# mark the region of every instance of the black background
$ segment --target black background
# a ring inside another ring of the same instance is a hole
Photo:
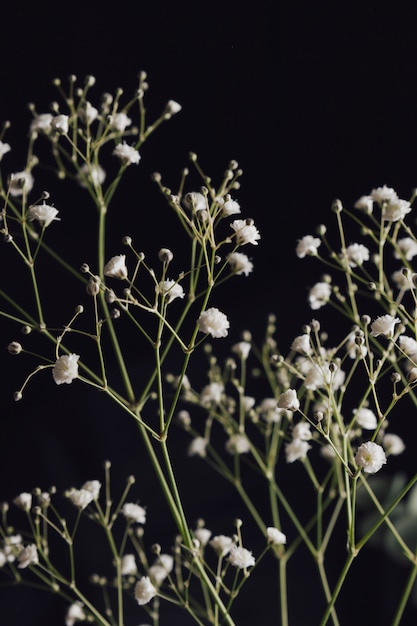
[[[128,94],[134,91],[139,70],[147,71],[150,85],[148,108],[157,114],[171,97],[181,103],[184,109],[145,146],[138,174],[128,173],[120,198],[121,203],[131,203],[130,189],[139,175],[146,201],[129,212],[130,235],[144,239],[149,250],[171,244],[169,228],[160,217],[162,202],[148,178],[157,169],[174,185],[190,150],[197,152],[206,171],[219,177],[230,159],[237,159],[244,172],[239,198],[244,216],[253,216],[262,236],[259,247],[250,251],[256,267],[253,276],[231,288],[229,313],[234,341],[248,325],[261,335],[268,312],[277,313],[279,338],[283,351],[311,314],[306,305],[307,286],[318,279],[311,267],[294,256],[296,238],[311,233],[317,224],[331,220],[330,203],[338,196],[349,207],[358,197],[386,183],[406,199],[417,182],[415,148],[417,139],[415,21],[417,11],[409,3],[349,2],[276,2],[238,3],[160,2],[148,3],[120,1],[113,5],[78,0],[69,4],[15,1],[1,8],[0,67],[0,117],[13,123],[7,138],[14,150],[2,160],[3,171],[23,168],[16,146],[26,137],[30,116],[25,103],[33,101],[41,112],[56,97],[50,80],[55,77],[95,75],[98,94],[122,86]],[[165,529],[146,477],[147,468],[131,442],[133,430],[119,414],[115,436],[115,416],[102,400],[89,394],[73,396],[71,388],[59,391],[46,384],[33,385],[18,406],[9,398],[21,382],[21,363],[2,355],[0,465],[1,499],[9,499],[21,491],[56,482],[61,489],[100,476],[103,459],[113,458],[115,480],[133,473],[138,476],[137,497],[155,511],[152,521],[152,541],[160,541]],[[62,624],[62,604],[0,589],[0,624],[6,626]],[[232,528],[220,528],[220,520],[236,518],[239,508],[228,493],[207,492],[210,520],[218,533],[232,532]],[[260,606],[243,604],[238,626],[251,625],[255,619],[266,626],[278,623],[273,610],[275,592],[265,571],[262,583],[270,591],[272,603]],[[375,597],[374,613],[361,615],[359,606],[345,600],[343,624],[388,623],[379,588],[371,587]],[[66,247],[88,254],[88,242],[84,237],[86,216],[74,205],[79,214],[77,228],[66,235],[61,221],[59,228]],[[307,608],[300,602],[293,624],[315,624],[309,595],[304,590]],[[366,573],[356,579],[359,588],[367,585],[385,559],[375,556]],[[13,283],[13,271],[0,249],[1,281]],[[4,348],[14,338],[6,324],[0,335]],[[395,579],[387,579],[384,595],[388,598]],[[59,186],[51,182],[55,202],[59,206]],[[204,478],[204,470],[196,470],[195,489]],[[114,219],[115,233],[126,234]],[[185,497],[191,507],[194,499],[192,492]],[[412,614],[403,623],[414,623]]]

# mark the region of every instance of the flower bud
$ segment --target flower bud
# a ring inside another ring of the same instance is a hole
[[[8,352],[13,355],[18,355],[23,350],[22,346],[19,342],[13,341],[8,346]]]

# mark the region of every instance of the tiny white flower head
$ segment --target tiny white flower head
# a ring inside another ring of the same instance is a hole
[[[121,566],[121,573],[123,576],[136,575],[138,571],[134,554],[125,554],[122,559]]]
[[[354,208],[361,210],[367,214],[371,214],[373,210],[374,198],[370,195],[364,195],[359,198],[354,204]]]
[[[398,196],[394,189],[384,185],[385,186],[376,188],[371,191],[371,198],[376,202],[381,205],[386,202],[394,201],[398,199]]]
[[[300,403],[298,399],[296,390],[292,389],[289,389],[283,393],[278,400],[277,404],[278,408],[285,409],[293,412],[298,410],[300,406]]]
[[[404,273],[402,270],[398,270],[392,273],[391,277],[394,282],[397,289],[405,291],[410,290],[413,286],[408,273]]]
[[[352,268],[363,265],[364,262],[369,260],[370,256],[369,248],[361,244],[355,243],[350,245],[346,249],[346,258],[349,265]]]
[[[359,446],[355,456],[355,463],[367,473],[377,473],[387,461],[383,447],[373,442],[365,442]]]
[[[306,441],[311,440],[312,436],[309,423],[305,421],[301,421],[293,426],[292,431],[292,439]]]
[[[195,437],[191,442],[188,447],[188,451],[187,452],[188,456],[196,456],[205,457],[206,455],[207,440],[203,437]]]
[[[293,341],[291,345],[291,350],[306,355],[312,354],[312,349],[311,342],[309,334],[304,334],[296,337]]]
[[[222,399],[224,391],[224,383],[220,382],[213,381],[204,387],[201,392],[200,397],[200,404],[205,407],[209,406],[213,404],[219,405]]]
[[[244,341],[242,341],[232,346],[232,352],[238,356],[245,361],[248,357],[251,349],[251,343]]]
[[[235,232],[236,241],[238,245],[245,245],[249,243],[253,245],[257,245],[260,238],[260,234],[258,230],[251,219],[247,219],[245,220],[241,219],[239,220],[235,220],[229,225]]]
[[[228,262],[231,267],[234,274],[239,275],[243,275],[248,276],[253,270],[253,264],[247,256],[243,253],[237,252],[233,252],[228,258]]]
[[[141,158],[140,154],[134,147],[130,146],[124,142],[117,145],[113,151],[113,155],[115,155],[122,163],[127,165],[134,164],[138,164]]]
[[[403,453],[406,447],[404,442],[401,437],[395,434],[388,433],[383,436],[382,442],[387,456],[395,456]]]
[[[44,113],[35,116],[30,125],[30,133],[36,133],[40,131],[46,134],[49,134],[51,130],[51,124],[53,116],[49,113]]]
[[[156,293],[163,295],[168,303],[173,302],[177,298],[183,299],[185,295],[183,288],[180,284],[175,281],[171,279],[166,279],[168,280],[160,281],[159,283],[155,288]]]
[[[23,492],[18,495],[18,496],[14,498],[13,503],[19,508],[27,512],[30,511],[32,504],[32,494],[27,492]]]
[[[150,602],[154,598],[157,593],[156,589],[148,576],[143,576],[136,584],[134,590],[135,599],[139,605],[144,605]]]
[[[330,284],[326,282],[318,282],[311,288],[308,295],[308,299],[311,309],[317,310],[324,306],[329,300],[332,292]]]
[[[398,251],[397,249],[394,254],[395,258],[400,259],[404,257],[406,260],[411,261],[417,254],[417,243],[414,238],[408,237],[400,239],[397,242]]]
[[[208,543],[212,534],[212,533],[209,529],[205,528],[201,527],[203,528],[196,528],[193,532],[194,536],[198,541],[200,545],[200,546],[205,547]]]
[[[259,405],[258,410],[262,418],[268,423],[275,423],[279,422],[281,418],[282,410],[278,408],[277,404],[277,400],[274,398],[264,398]]]
[[[265,530],[267,530],[267,540],[268,544],[273,545],[281,545],[286,544],[287,541],[286,536],[283,532],[278,529],[274,527],[269,527]]]
[[[94,494],[90,490],[81,488],[82,489],[71,488],[65,492],[65,496],[70,500],[73,505],[83,511],[94,499]]]
[[[358,342],[358,336],[356,332],[352,331],[349,335],[347,339],[346,346],[346,350],[349,356],[349,358],[354,359],[360,356],[365,357],[367,354],[367,348],[364,341]]]
[[[90,102],[86,101],[85,103],[85,107],[79,111],[79,115],[82,120],[87,124],[90,124],[97,119],[99,113],[97,108],[93,106]]]
[[[95,188],[99,186],[105,181],[106,175],[104,169],[100,165],[96,164],[91,164],[85,163],[80,169],[77,176],[77,179],[81,187],[86,188],[91,181]]]
[[[164,116],[167,118],[178,113],[182,110],[182,106],[177,102],[173,100],[169,100],[166,105],[164,111]]]
[[[78,365],[79,355],[73,353],[61,356],[57,360],[52,370],[53,379],[57,385],[65,384],[69,384],[73,382],[78,376]]]
[[[123,280],[127,279],[128,272],[125,260],[127,256],[122,254],[114,256],[105,264],[104,269],[104,276],[111,277]]]
[[[203,311],[197,321],[199,330],[205,334],[209,334],[214,338],[219,338],[227,336],[230,325],[226,315],[217,308],[213,307]]]
[[[69,606],[65,618],[65,626],[74,626],[75,622],[84,621],[87,617],[83,609],[83,605],[79,602],[75,602]]]
[[[222,205],[222,215],[226,217],[235,214],[239,214],[241,211],[240,206],[238,202],[230,198],[228,198]]]
[[[19,171],[21,172],[16,172],[10,175],[10,180],[9,187],[10,195],[17,197],[22,195],[24,191],[28,193],[32,190],[34,182],[33,176],[30,172],[26,171]]]
[[[101,485],[100,481],[96,480],[86,481],[82,486],[82,489],[89,491],[92,495],[94,500],[98,499],[101,487]]]
[[[52,117],[51,124],[51,129],[61,134],[67,134],[69,129],[69,116],[61,114]]]
[[[231,537],[223,535],[216,535],[208,544],[214,549],[216,553],[219,557],[223,557],[229,553],[234,544],[233,540]]]
[[[400,322],[400,318],[395,318],[388,314],[381,316],[377,317],[375,321],[371,325],[371,336],[376,337],[383,335],[387,337],[392,337],[394,333],[394,328],[396,324]]]
[[[144,524],[146,523],[146,510],[141,506],[137,504],[133,503],[125,503],[122,508],[121,512],[127,520],[135,523]]]
[[[255,565],[255,559],[252,554],[252,552],[240,546],[232,545],[228,558],[231,565],[239,569],[247,569],[247,568]]]
[[[392,222],[396,222],[404,219],[404,218],[411,210],[411,206],[409,202],[405,200],[397,199],[388,202],[383,205],[382,214],[382,219],[386,221]]]
[[[299,439],[294,439],[289,443],[285,443],[285,454],[287,463],[292,463],[298,460],[306,458],[308,450],[312,448],[306,441]]]
[[[307,256],[313,256],[317,255],[317,251],[321,243],[321,239],[317,238],[310,235],[307,235],[298,241],[296,248],[296,254],[299,258],[303,258]]]
[[[355,419],[356,423],[363,428],[367,430],[374,430],[377,426],[377,418],[373,411],[365,407],[361,407],[363,408],[354,411]]]
[[[2,160],[3,156],[11,150],[10,144],[0,141],[0,161]]]
[[[167,577],[172,570],[174,565],[174,560],[172,556],[168,554],[160,554],[153,565],[149,569],[149,576],[153,584],[154,583],[158,588]]]
[[[188,192],[184,197],[184,204],[187,209],[191,211],[205,211],[208,209],[208,205],[206,197],[202,193],[198,192]]]
[[[237,433],[230,436],[230,437],[226,442],[225,446],[226,450],[229,454],[242,454],[250,452],[250,444],[248,438],[242,434]]]
[[[24,547],[17,557],[18,564],[18,568],[22,569],[27,567],[31,565],[39,564],[39,559],[37,549],[35,544],[30,544]]]
[[[42,204],[38,205],[31,206],[28,212],[28,217],[29,221],[37,220],[41,226],[45,228],[49,226],[53,221],[60,220],[60,218],[56,217],[59,211],[54,207],[47,204],[44,201]]]
[[[417,356],[417,341],[413,338],[406,335],[401,335],[398,340],[399,345],[402,351],[408,356],[413,358]]]
[[[121,112],[111,117],[110,124],[111,129],[117,132],[123,132],[127,127],[131,125],[132,121],[125,113]]]

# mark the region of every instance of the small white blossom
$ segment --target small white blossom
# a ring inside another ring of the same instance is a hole
[[[155,562],[149,569],[149,576],[153,584],[159,587],[172,570],[174,565],[174,560],[172,556],[168,554],[160,554],[157,558]]]
[[[233,353],[240,357],[241,359],[245,360],[248,358],[251,348],[251,343],[244,341],[243,341],[233,345],[231,349]]]
[[[82,489],[89,491],[92,495],[94,500],[98,499],[101,487],[101,485],[100,481],[96,480],[86,481],[82,486]]]
[[[318,282],[311,288],[308,295],[308,299],[311,309],[317,310],[324,306],[329,300],[332,292],[330,284],[326,282]]]
[[[203,437],[195,437],[189,445],[187,452],[188,456],[196,456],[205,457],[206,455],[207,440]]]
[[[365,442],[359,446],[355,456],[355,463],[367,473],[377,473],[387,461],[384,449],[380,445],[373,442]]]
[[[19,171],[21,172],[16,172],[10,175],[10,180],[9,187],[10,195],[17,197],[22,195],[24,191],[28,193],[32,190],[34,182],[33,176],[30,172],[26,171]]]
[[[404,451],[406,447],[404,441],[397,435],[388,433],[383,436],[382,442],[387,456],[391,455],[395,456],[400,454]]]
[[[404,291],[410,290],[413,286],[413,285],[407,273],[405,273],[401,270],[397,270],[390,276],[394,282],[397,289]]]
[[[239,546],[233,545],[230,551],[228,559],[231,565],[239,569],[247,569],[247,568],[255,565],[255,559],[250,551],[244,548]]]
[[[312,353],[312,348],[309,334],[304,334],[299,336],[294,339],[291,345],[291,350],[298,352],[305,355],[308,355]]]
[[[90,124],[97,119],[99,113],[97,108],[93,106],[90,102],[86,101],[85,104],[84,108],[79,110],[79,115],[82,121],[84,121],[86,124]]]
[[[94,494],[90,490],[81,488],[82,489],[70,488],[64,495],[70,500],[73,505],[83,511],[94,499]]]
[[[408,356],[412,358],[417,357],[417,341],[411,337],[405,335],[401,335],[398,340],[399,345],[402,351]]]
[[[128,273],[126,262],[125,263],[126,255],[115,255],[105,264],[104,269],[104,276],[111,277],[123,280],[127,279]]]
[[[30,544],[23,548],[23,550],[18,554],[17,559],[18,563],[17,568],[23,569],[31,565],[39,564],[39,559],[37,549],[35,544]]]
[[[32,494],[27,492],[23,492],[18,495],[18,496],[14,498],[13,503],[18,507],[23,510],[27,512],[30,511],[32,504]]]
[[[303,258],[307,256],[313,256],[317,255],[317,251],[321,243],[321,239],[317,238],[310,235],[307,235],[298,241],[296,248],[296,254],[298,258]]]
[[[110,125],[111,129],[117,132],[124,132],[127,127],[131,125],[132,121],[125,113],[121,112],[111,117],[110,121]]]
[[[156,595],[157,591],[153,584],[148,576],[143,576],[136,584],[134,590],[135,599],[139,605],[144,605],[150,602]]]
[[[353,359],[357,358],[359,355],[363,357],[367,356],[367,348],[364,342],[362,343],[358,343],[357,338],[357,333],[354,331],[349,334],[347,339],[346,346],[346,350],[350,358]]]
[[[243,275],[248,276],[253,270],[253,264],[245,254],[238,252],[233,252],[228,258],[228,262],[231,267],[233,272],[237,275]]]
[[[209,334],[214,338],[219,338],[227,336],[230,325],[226,315],[214,307],[202,312],[197,322],[200,331],[205,334]]]
[[[358,425],[367,430],[374,430],[377,426],[377,418],[373,411],[365,407],[363,407],[358,410],[354,411],[355,420]]]
[[[136,575],[137,573],[137,567],[135,558],[135,554],[125,554],[122,559],[121,566],[121,573],[123,576]]]
[[[388,187],[384,185],[385,186],[376,188],[371,191],[371,196],[374,201],[381,205],[386,202],[396,201],[398,198],[397,194],[393,188]]]
[[[134,147],[130,146],[124,142],[117,145],[113,151],[113,155],[115,155],[122,163],[127,165],[134,164],[138,164],[141,158],[140,154]]]
[[[184,197],[184,204],[186,208],[192,211],[204,211],[208,209],[207,199],[204,195],[199,192],[188,192]]]
[[[354,208],[361,210],[368,214],[371,214],[373,210],[374,199],[372,196],[368,195],[364,195],[359,198],[354,204]]]
[[[234,220],[229,226],[235,231],[236,241],[238,245],[245,245],[249,243],[253,245],[257,245],[258,240],[260,239],[260,235],[258,230],[251,220]]]
[[[133,503],[125,503],[122,508],[121,512],[127,520],[132,522],[141,524],[145,524],[146,520],[146,510],[141,506],[137,504]]]
[[[200,545],[200,546],[205,547],[208,543],[212,534],[212,533],[209,529],[205,528],[196,528],[193,533],[195,538],[197,539]]]
[[[216,535],[209,543],[210,545],[215,551],[219,557],[223,557],[227,555],[230,551],[234,544],[232,538],[228,536],[222,535]]]
[[[166,118],[176,114],[180,112],[182,110],[182,106],[177,102],[173,100],[169,100],[166,105],[164,110],[164,114]]]
[[[49,134],[51,130],[51,124],[53,116],[49,113],[44,113],[35,116],[30,125],[30,133],[32,134],[36,132],[40,131],[46,134]]]
[[[267,538],[268,544],[273,545],[281,545],[286,544],[287,541],[286,536],[283,532],[278,529],[274,527],[269,527],[265,530],[267,530]]]
[[[307,455],[308,450],[312,448],[306,441],[299,439],[294,439],[289,443],[285,443],[285,454],[287,463],[292,463],[297,460],[304,459]]]
[[[371,325],[371,336],[376,337],[383,335],[387,337],[392,337],[394,333],[394,328],[396,324],[400,322],[400,318],[395,318],[388,314],[376,318],[376,319]]]
[[[42,204],[38,205],[31,206],[28,212],[28,217],[29,221],[37,220],[41,226],[45,228],[49,226],[53,222],[51,221],[60,220],[60,218],[56,217],[59,211],[54,207],[47,204],[44,201]]]
[[[411,210],[411,206],[409,202],[405,200],[398,199],[390,201],[383,205],[382,214],[382,219],[386,221],[392,222],[396,222],[402,220]]]
[[[268,423],[275,423],[279,422],[281,418],[282,410],[278,408],[277,401],[275,398],[264,398],[259,405],[258,410],[262,418]]]
[[[242,454],[250,452],[250,444],[248,439],[245,435],[236,433],[230,436],[230,438],[226,442],[225,447],[227,452],[231,454]]]
[[[397,245],[398,249],[394,253],[395,258],[399,259],[404,258],[410,262],[417,254],[417,241],[410,237],[405,237],[397,241]]]
[[[240,206],[238,202],[229,198],[223,203],[222,208],[222,215],[226,217],[235,214],[239,214],[241,211]]]
[[[52,370],[53,379],[57,385],[65,384],[69,384],[73,382],[78,376],[78,365],[79,355],[73,353],[61,356],[57,360]]]
[[[200,396],[200,404],[205,407],[215,404],[220,405],[224,391],[224,387],[223,383],[217,382],[211,382],[202,389]]]
[[[157,294],[163,295],[168,303],[172,302],[177,298],[183,299],[185,295],[183,288],[180,284],[175,281],[171,279],[167,279],[169,280],[160,281],[158,285],[156,285],[155,289]]]
[[[309,423],[305,421],[301,421],[293,426],[292,431],[292,436],[293,440],[295,439],[305,441],[311,440],[312,436]]]
[[[364,262],[369,260],[370,256],[369,248],[361,244],[355,243],[350,245],[346,249],[346,258],[349,265],[352,268],[363,265]]]
[[[98,187],[105,181],[106,175],[105,171],[101,166],[97,164],[93,164],[85,163],[80,169],[77,176],[78,181],[81,187],[86,188],[91,181],[94,187]]]
[[[0,141],[0,161],[2,160],[3,156],[11,150],[10,144]]]
[[[59,115],[53,116],[51,122],[51,129],[61,134],[67,134],[69,129],[69,117],[66,115],[61,114]]]
[[[298,399],[296,390],[292,389],[289,389],[283,393],[278,400],[277,404],[278,408],[285,409],[293,412],[298,410],[300,406],[300,403]]]
[[[68,609],[65,618],[65,626],[74,626],[75,622],[84,621],[87,617],[80,602],[76,602],[71,604]]]

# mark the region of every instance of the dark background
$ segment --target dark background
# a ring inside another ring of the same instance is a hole
[[[254,218],[263,238],[258,247],[250,250],[256,267],[253,275],[228,291],[233,341],[248,325],[261,335],[268,312],[277,313],[278,336],[283,352],[311,315],[306,305],[307,286],[317,281],[320,270],[294,257],[296,239],[312,232],[317,224],[332,220],[330,205],[337,196],[350,208],[358,197],[383,184],[392,186],[406,199],[417,182],[415,148],[417,139],[415,22],[417,11],[405,2],[381,6],[379,2],[276,2],[238,3],[160,2],[146,3],[120,1],[111,7],[98,2],[38,3],[15,1],[1,8],[0,67],[0,118],[13,122],[7,139],[14,151],[3,159],[2,168],[23,169],[16,147],[24,140],[31,117],[25,103],[33,100],[41,113],[56,96],[50,80],[55,77],[95,75],[98,94],[122,86],[128,94],[134,91],[139,70],[147,71],[150,85],[148,108],[158,114],[169,98],[179,101],[184,109],[145,146],[138,172],[129,173],[120,192],[120,203],[132,202],[130,191],[136,175],[140,178],[146,202],[129,212],[131,235],[145,241],[149,250],[171,243],[169,229],[160,219],[162,203],[148,176],[157,169],[174,185],[190,150],[197,152],[206,171],[219,177],[230,159],[236,159],[244,171],[239,198],[243,214]],[[100,476],[103,459],[113,458],[115,482],[133,472],[138,478],[137,497],[153,511],[151,541],[160,541],[165,530],[143,459],[137,456],[132,427],[100,399],[83,391],[75,398],[71,388],[58,390],[42,384],[32,385],[19,405],[8,399],[21,382],[21,365],[6,354],[1,357],[2,423],[0,443],[0,499],[10,499],[21,491],[55,482],[61,489]],[[57,602],[0,588],[0,626],[63,624],[63,606]],[[207,494],[210,521],[217,533],[231,533],[233,528],[222,528],[220,520],[234,519],[240,507],[226,491]],[[266,626],[278,623],[273,610],[274,593],[266,570],[261,582],[271,593],[271,604],[251,607],[244,603],[238,615],[239,626],[251,625],[255,619]],[[375,597],[374,613],[362,615],[354,602],[344,601],[344,624],[388,623],[379,587],[371,587]],[[292,626],[315,624],[312,598],[305,592],[305,603],[299,602]],[[77,230],[68,235],[65,246],[88,253],[88,243],[83,236],[86,217],[79,213]],[[357,582],[358,588],[367,585],[378,569],[393,567],[380,554]],[[0,248],[0,281],[13,283],[13,271]],[[3,347],[16,338],[6,324],[0,332]],[[389,604],[390,591],[403,570],[394,574],[383,594]],[[194,464],[196,490],[206,477]],[[408,615],[402,624],[415,624],[415,615]],[[195,496],[190,492],[185,498],[191,507]],[[58,186],[52,185],[59,206]]]

